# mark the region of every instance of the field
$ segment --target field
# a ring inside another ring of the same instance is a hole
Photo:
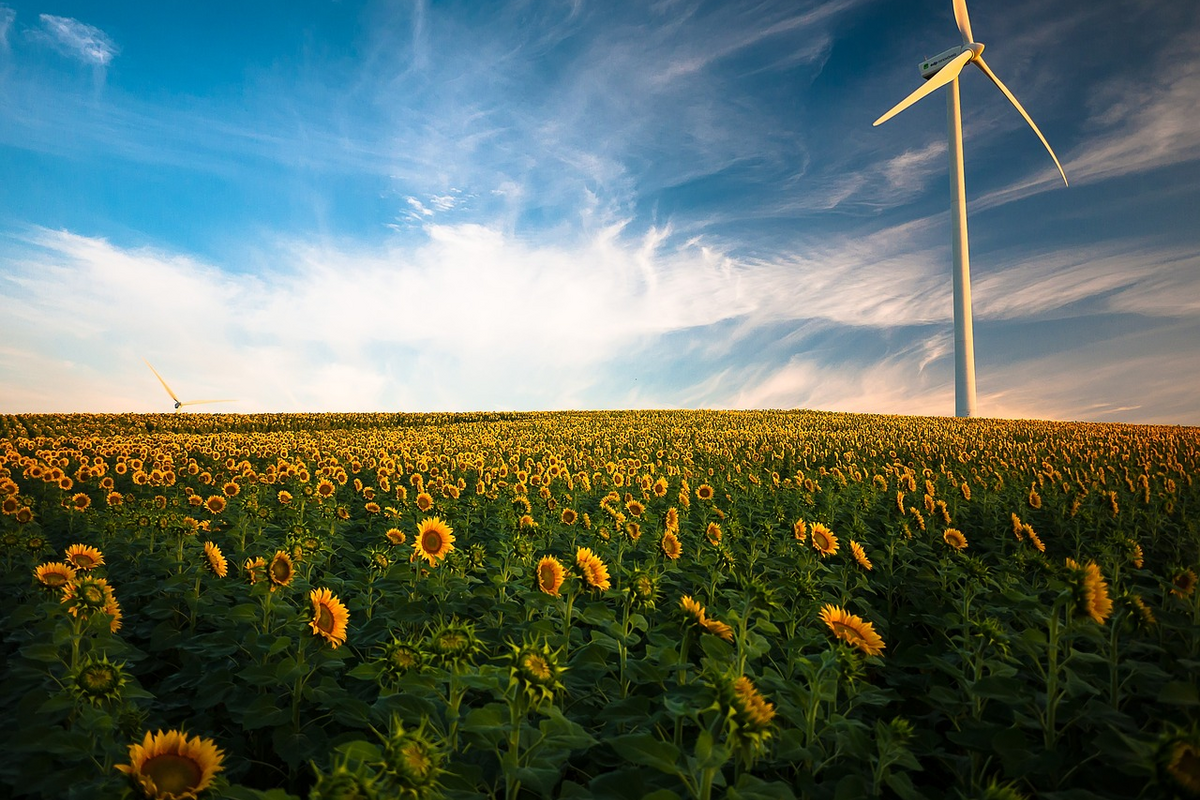
[[[1200,429],[796,412],[624,412],[426,415],[161,415],[0,417],[0,535],[3,563],[0,783],[19,797],[450,798],[480,797],[1144,798],[1200,796],[1200,485]]]

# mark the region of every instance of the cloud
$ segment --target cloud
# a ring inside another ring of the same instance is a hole
[[[39,17],[44,35],[63,53],[93,66],[104,67],[108,65],[119,50],[111,38],[101,29],[71,18],[42,14]]]
[[[16,11],[5,5],[0,5],[0,49],[8,50],[8,34],[11,29],[16,17]]]

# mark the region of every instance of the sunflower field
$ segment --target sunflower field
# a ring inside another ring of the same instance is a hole
[[[804,411],[282,415],[53,415],[0,417],[0,686],[0,790],[15,797],[275,800],[351,798],[1147,798],[1200,796],[1200,430],[1194,428],[854,415]]]

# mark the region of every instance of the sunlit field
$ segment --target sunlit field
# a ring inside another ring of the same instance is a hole
[[[807,412],[694,412],[690,411],[439,415],[165,415],[0,417],[0,535],[3,563],[0,783],[19,797],[122,798],[812,797],[1157,798],[1200,794],[1200,591],[1200,431],[1194,428],[893,417]]]

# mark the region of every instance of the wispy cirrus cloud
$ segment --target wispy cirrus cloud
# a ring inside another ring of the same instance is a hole
[[[98,28],[75,19],[47,14],[42,14],[38,16],[41,24],[41,34],[61,52],[86,64],[98,67],[106,67],[119,52],[117,45],[105,32]]]
[[[5,5],[0,5],[0,49],[7,50],[9,46],[8,41],[8,36],[16,17],[16,11]]]

